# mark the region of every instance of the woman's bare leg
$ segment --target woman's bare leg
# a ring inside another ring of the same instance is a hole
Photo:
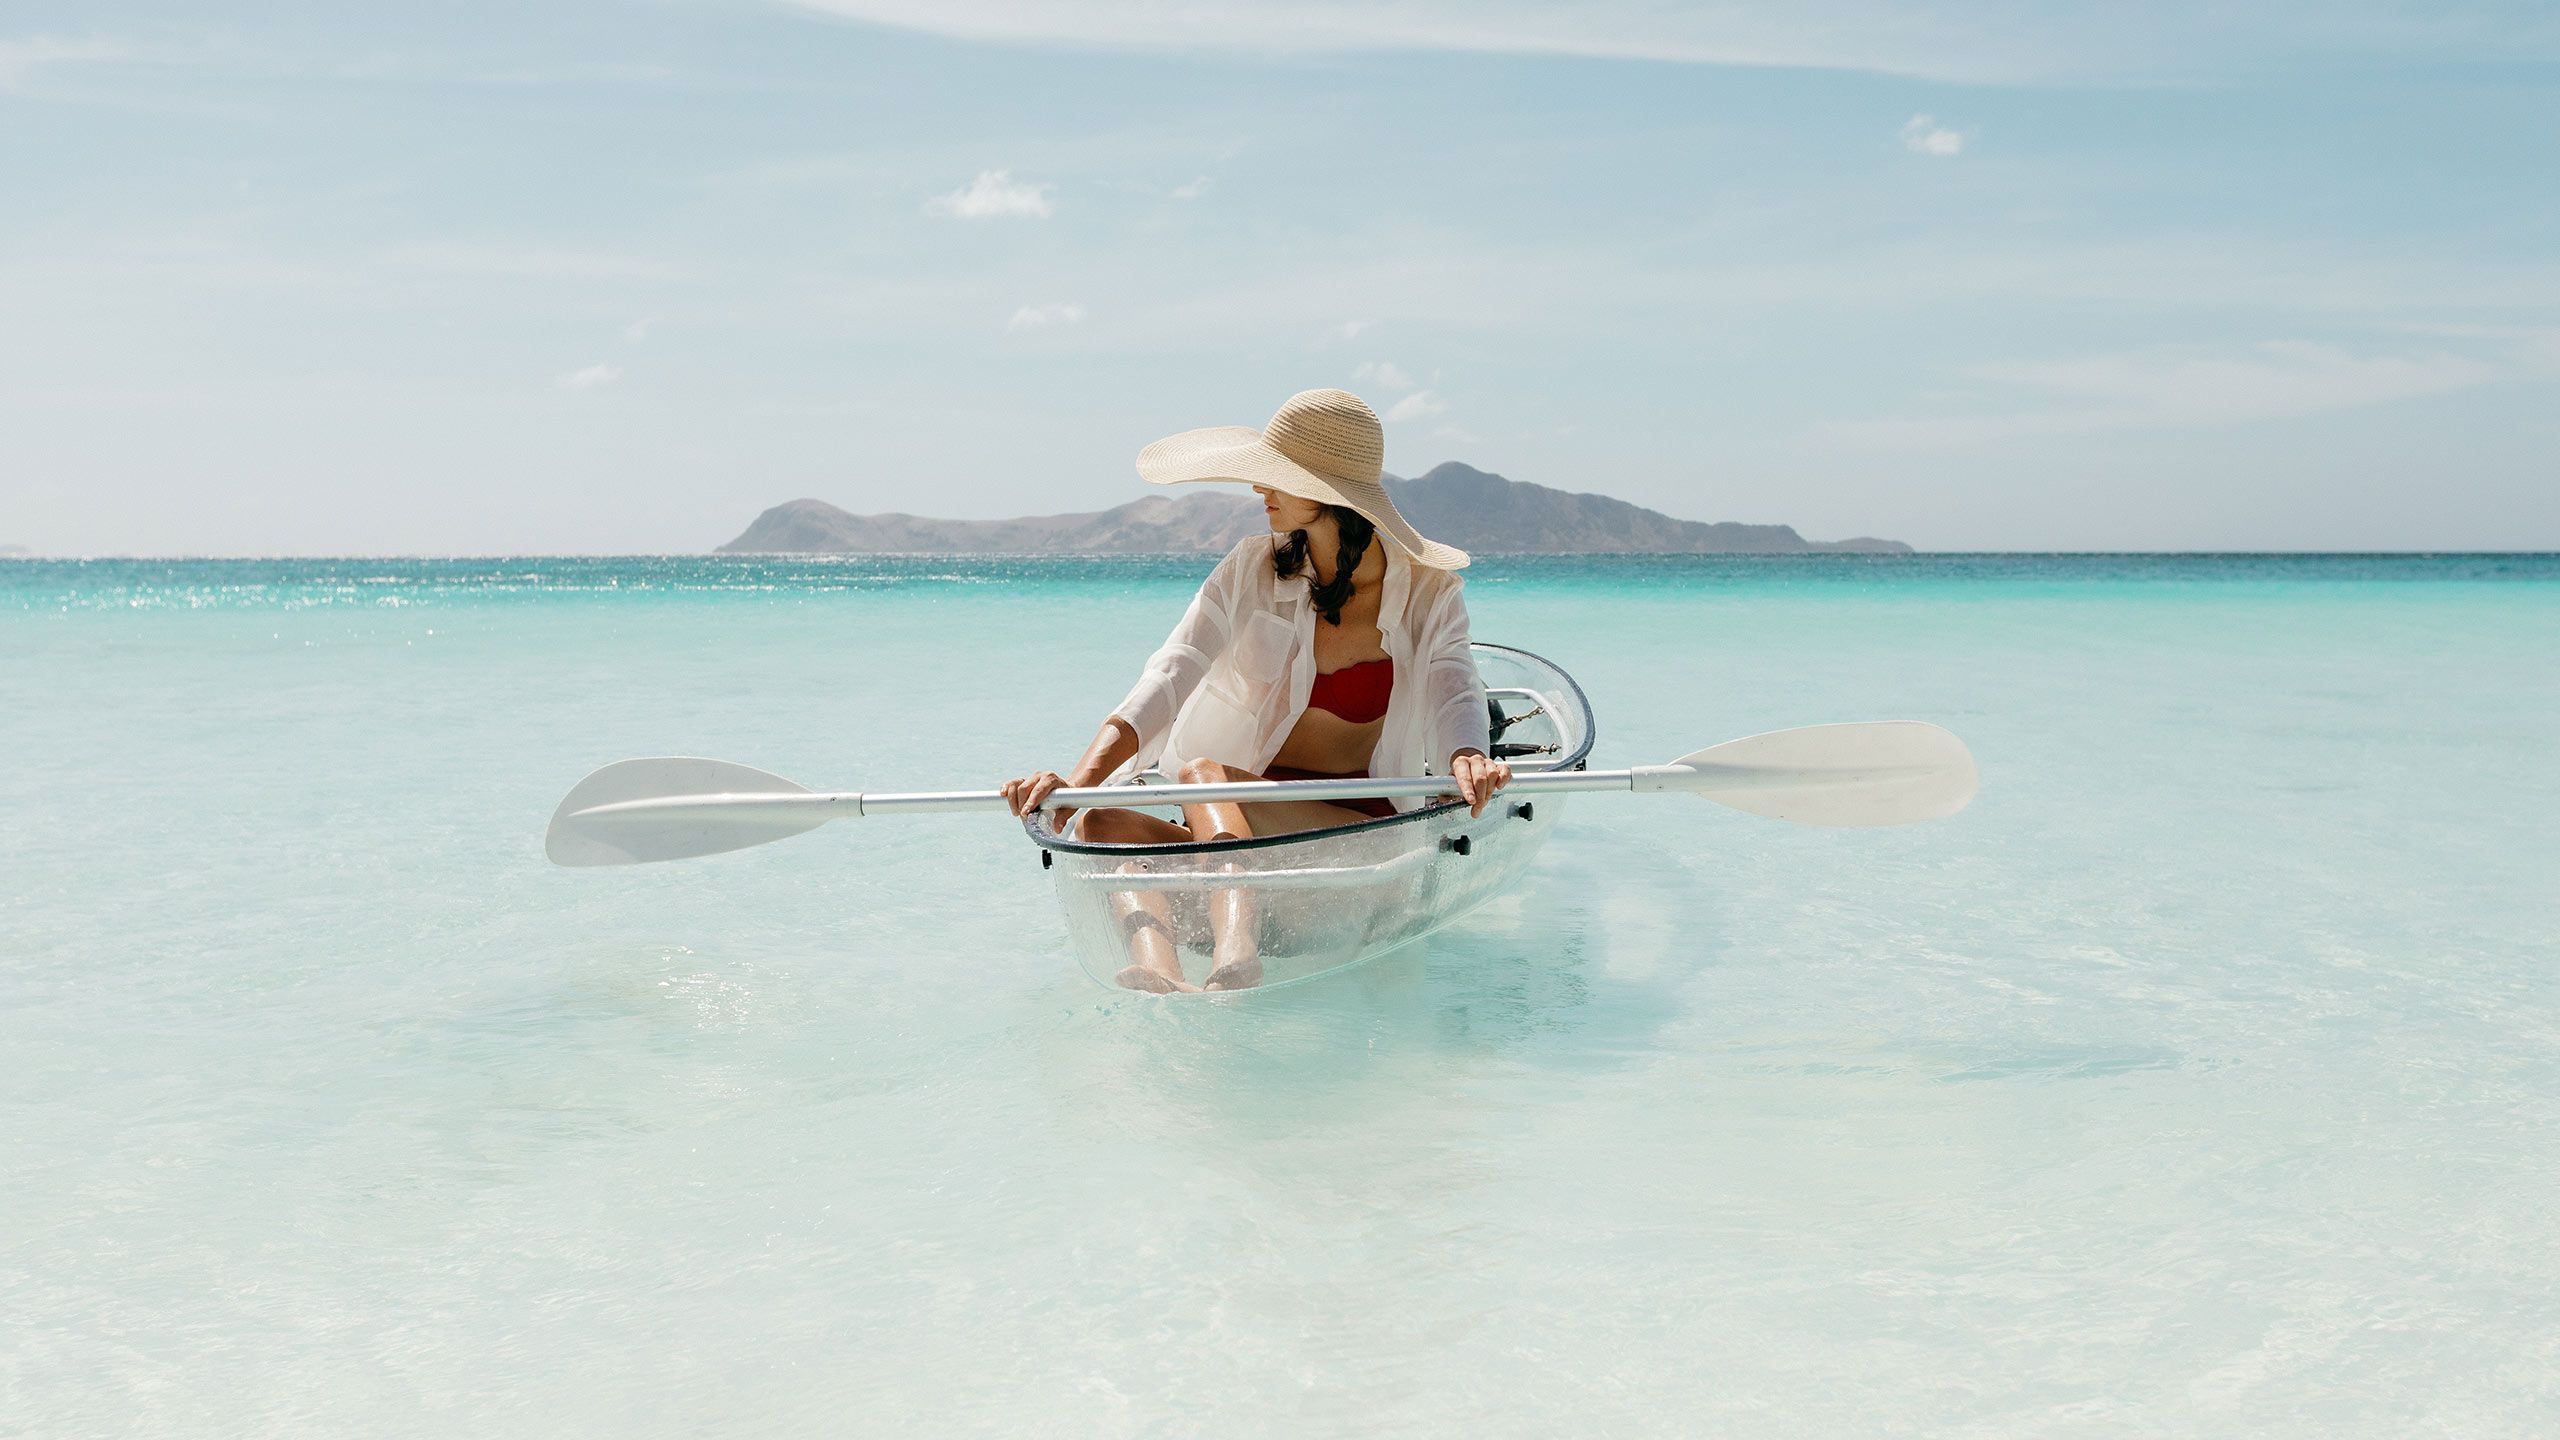
[[[1250,838],[1254,835],[1242,802],[1222,802],[1183,806],[1183,815],[1191,838],[1202,841]],[[1177,778],[1181,783],[1194,784],[1259,782],[1266,777],[1215,761],[1195,760],[1183,764]]]
[[[1247,822],[1255,835],[1262,836],[1301,833],[1361,823],[1373,817],[1340,805],[1320,801],[1251,802],[1245,806]]]
[[[1133,963],[1113,977],[1122,987],[1158,993],[1198,990],[1183,978],[1180,951],[1174,939],[1172,906],[1162,891],[1116,891],[1108,896],[1112,912],[1127,942]],[[1086,811],[1077,821],[1080,837],[1102,843],[1177,843],[1191,837],[1187,829],[1131,809],[1103,809]]]
[[[1258,985],[1264,973],[1258,950],[1259,907],[1251,891],[1242,888],[1208,893],[1210,927],[1213,939],[1213,968],[1202,987],[1211,990],[1237,990]],[[1202,841],[1251,838],[1255,834],[1242,804],[1229,802],[1185,806],[1183,813],[1191,838]],[[1213,761],[1195,760],[1182,766],[1178,778],[1184,783],[1231,783],[1263,780],[1259,774]],[[1244,867],[1229,864],[1225,869],[1236,872]]]
[[[1114,916],[1125,934],[1133,963],[1114,976],[1123,987],[1158,992],[1251,988],[1263,977],[1258,948],[1259,907],[1249,889],[1209,891],[1206,897],[1213,940],[1213,970],[1202,987],[1184,980],[1170,897],[1162,891],[1117,891],[1109,896]],[[1131,809],[1102,809],[1083,812],[1076,821],[1081,838],[1104,843],[1177,843],[1189,840],[1234,839],[1335,827],[1367,818],[1356,812],[1321,802],[1287,802],[1275,804],[1188,806],[1181,826]],[[1178,778],[1187,783],[1226,783],[1262,780],[1262,776],[1213,761],[1185,764]]]

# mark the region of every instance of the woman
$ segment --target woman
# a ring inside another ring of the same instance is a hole
[[[1472,657],[1458,570],[1469,562],[1464,552],[1423,539],[1397,512],[1382,487],[1383,429],[1365,402],[1337,389],[1295,395],[1261,432],[1229,426],[1184,433],[1148,446],[1137,460],[1141,477],[1156,485],[1215,480],[1249,484],[1262,499],[1270,533],[1246,538],[1219,563],[1129,695],[1113,712],[1069,777],[1046,770],[1003,787],[1017,814],[1029,814],[1059,787],[1122,782],[1152,763],[1186,783],[1440,774],[1478,816],[1510,778],[1508,765],[1488,757],[1487,702]],[[1299,832],[1383,817],[1422,802],[1372,800],[1186,805],[1180,825],[1129,809],[1097,809],[1075,819],[1081,838],[1106,843],[1181,843]],[[1239,889],[1211,894],[1214,968],[1201,988],[1184,980],[1163,894],[1134,892],[1119,897],[1134,962],[1117,977],[1125,987],[1152,991],[1246,989],[1261,977],[1250,893]]]

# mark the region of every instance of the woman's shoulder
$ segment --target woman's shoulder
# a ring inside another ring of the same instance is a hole
[[[1212,573],[1212,578],[1251,576],[1258,572],[1268,574],[1277,536],[1267,531],[1244,537],[1219,561]]]
[[[1410,565],[1404,608],[1407,624],[1422,632],[1463,637],[1468,631],[1463,594],[1464,580],[1455,573],[1415,563]]]
[[[1455,572],[1408,561],[1410,595],[1416,604],[1436,603],[1444,597],[1455,595],[1463,590],[1465,581]]]
[[[1245,537],[1217,562],[1203,583],[1202,591],[1242,598],[1267,592],[1272,574],[1271,557],[1274,537],[1266,532]]]

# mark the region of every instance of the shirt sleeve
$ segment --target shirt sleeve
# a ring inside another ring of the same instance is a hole
[[[1155,757],[1181,708],[1231,640],[1232,601],[1241,578],[1242,549],[1228,554],[1210,574],[1163,645],[1149,658],[1135,686],[1111,714],[1129,725],[1140,741],[1134,765],[1141,769]]]
[[[1437,773],[1447,774],[1451,755],[1464,748],[1490,754],[1489,720],[1486,694],[1472,655],[1470,626],[1459,583],[1452,583],[1435,605],[1427,632],[1430,638],[1425,665],[1424,702],[1434,744],[1428,758]]]

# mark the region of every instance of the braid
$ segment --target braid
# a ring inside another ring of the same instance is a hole
[[[1309,540],[1306,530],[1294,530],[1274,549],[1273,562],[1276,578],[1285,580],[1297,574],[1308,560]]]
[[[1346,507],[1326,505],[1325,510],[1335,519],[1340,541],[1334,577],[1328,583],[1311,583],[1309,596],[1326,622],[1339,626],[1341,611],[1353,595],[1353,576],[1376,532],[1368,518]],[[1308,561],[1309,540],[1306,530],[1295,530],[1274,550],[1273,561],[1277,578],[1287,579],[1298,574]]]
[[[1311,598],[1328,623],[1340,626],[1342,609],[1352,597],[1354,575],[1374,535],[1374,528],[1366,518],[1345,507],[1329,507],[1336,518],[1340,539],[1335,575],[1331,582],[1311,588]]]

